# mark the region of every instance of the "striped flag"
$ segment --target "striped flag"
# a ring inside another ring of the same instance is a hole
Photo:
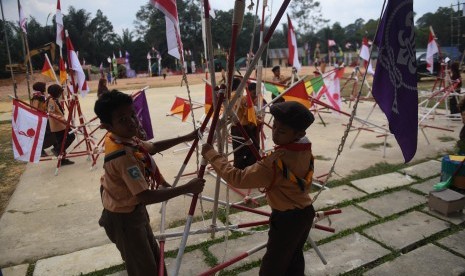
[[[47,116],[43,113],[24,105],[17,100],[13,98],[12,138],[12,142],[14,157],[17,160],[37,163],[39,162],[47,123]]]
[[[19,18],[19,24],[22,31],[22,32],[26,34],[27,32],[27,27],[26,29],[27,22],[27,18],[24,14],[22,7],[19,1],[20,0],[18,0]]]
[[[286,88],[286,86],[277,84],[275,83],[267,82],[263,82],[265,89],[266,90],[276,96],[280,95]]]
[[[56,77],[55,73],[53,70],[53,69],[52,65],[51,65],[47,55],[44,56],[47,58],[45,58],[43,67],[41,71],[41,74],[50,78],[55,81],[58,81]]]
[[[298,71],[300,70],[301,66],[301,65],[298,58],[298,50],[296,38],[296,35],[291,21],[289,15],[287,15],[288,21],[288,48],[289,52],[288,63],[294,67]]]
[[[67,78],[66,66],[64,61],[62,57],[60,57],[59,64],[59,68],[60,72],[59,76],[60,80],[60,84],[64,84],[66,82]]]
[[[61,13],[61,9],[60,0],[57,0],[57,9],[55,18],[56,24],[56,43],[61,49],[63,46],[64,31],[63,18],[63,14]]]
[[[154,5],[158,9],[165,15],[166,33],[168,48],[168,54],[180,60],[180,55],[183,51],[182,43],[180,33],[178,15],[177,9],[176,0],[150,0],[150,3]]]
[[[69,61],[69,69],[73,70],[74,76],[74,84],[72,85],[77,85],[77,91],[72,90],[75,92],[79,91],[82,97],[86,96],[89,91],[86,80],[85,75],[77,55],[75,51],[71,41],[69,37],[67,37],[66,39]]]
[[[311,95],[309,94],[319,95],[323,90],[323,93],[326,89],[326,87],[323,79],[321,75],[318,75],[318,76],[309,80],[305,82],[306,89],[308,94]]]
[[[430,30],[427,48],[426,55],[426,59],[427,65],[426,67],[428,71],[432,74],[433,74],[434,60],[433,58],[434,54],[438,53],[439,51],[438,45],[437,44],[435,40],[435,37],[434,32],[431,26],[430,25]]]
[[[302,80],[295,84],[284,94],[283,93],[283,98],[287,101],[294,101],[298,102],[302,104],[306,107],[309,108],[311,107],[311,103],[308,96],[305,85],[303,80]]]

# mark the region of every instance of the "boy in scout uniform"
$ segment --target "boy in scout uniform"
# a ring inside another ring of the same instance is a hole
[[[271,113],[274,117],[274,124],[272,130],[273,141],[276,145],[275,151],[268,156],[243,170],[235,168],[209,144],[203,144],[202,155],[225,181],[236,188],[261,188],[265,192],[268,203],[272,209],[269,227],[267,249],[262,261],[259,275],[304,275],[305,262],[303,255],[303,248],[312,225],[315,213],[309,193],[314,167],[314,161],[310,142],[306,136],[306,129],[314,122],[314,116],[305,106],[296,102],[284,102],[272,105],[270,109]]]
[[[42,112],[47,113],[47,108],[45,92],[46,88],[46,84],[43,82],[37,82],[33,84],[33,95],[31,99],[31,105]],[[54,135],[50,129],[50,124],[48,120],[47,121],[46,129],[45,133],[41,153],[41,157],[45,157],[48,155],[44,150],[56,144],[56,140]]]
[[[154,144],[142,143],[136,138],[138,123],[133,107],[133,102],[130,96],[118,91],[114,90],[104,94],[95,103],[94,110],[101,121],[102,127],[109,131],[105,139],[105,145],[104,174],[101,179],[101,196],[104,209],[99,224],[103,227],[110,240],[115,243],[125,263],[129,275],[158,275],[158,269],[160,258],[159,248],[149,222],[149,217],[145,205],[162,202],[186,193],[199,193],[203,190],[204,180],[195,178],[184,185],[173,188],[164,180],[149,152],[165,149],[168,144],[173,145],[173,141],[182,141],[182,139],[172,139],[158,147]],[[154,190],[149,188],[154,186],[161,187]],[[151,147],[148,151],[142,145]]]
[[[52,151],[57,157],[60,153],[63,140],[64,142],[64,152],[70,146],[75,139],[74,133],[68,133],[65,138],[65,130],[66,126],[64,123],[57,120],[52,117],[49,117],[50,127],[51,131],[54,135],[56,139],[56,142]],[[61,118],[62,120],[66,121],[65,114],[63,108],[60,103],[59,100],[63,92],[63,88],[58,84],[54,84],[49,86],[47,90],[49,96],[46,101],[48,113],[53,114],[57,117]],[[74,162],[68,159],[62,159],[61,165],[67,165],[74,164]]]

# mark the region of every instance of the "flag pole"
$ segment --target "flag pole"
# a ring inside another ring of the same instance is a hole
[[[8,36],[6,28],[6,20],[5,22],[3,7],[2,0],[0,0],[0,6],[2,14],[2,19],[3,23],[5,40],[7,53],[8,58],[10,66],[10,71],[13,82],[13,85],[15,98],[17,98],[17,85],[16,80],[14,76],[13,70],[11,66],[12,62],[11,60],[11,56],[9,47]]]
[[[45,53],[46,62],[48,63],[51,69],[53,75],[57,84],[59,84],[59,82],[57,78],[56,74],[53,68],[53,66],[50,61],[48,57],[47,53]]]
[[[262,82],[263,70],[263,62],[260,55],[257,66],[256,67],[257,77],[256,75],[257,81],[256,86],[256,90],[258,101],[258,110],[262,110],[263,98]],[[260,30],[260,36],[259,40],[261,44],[263,41],[264,27],[265,13],[265,9],[267,5],[267,0],[264,0],[262,6],[262,14]],[[257,9],[258,7],[258,1],[257,3]],[[260,114],[264,115],[264,112]]]
[[[20,24],[20,29],[22,41],[23,51],[26,67],[26,79],[27,83],[28,95],[29,101],[31,101],[30,81],[30,79],[29,70],[27,66],[28,58],[29,56],[29,60],[30,62],[29,51],[28,47],[26,48],[27,43],[27,39],[24,32],[21,27],[21,25]],[[19,0],[17,0],[18,8],[18,12],[22,11],[21,10],[21,6]],[[33,74],[32,67],[31,65],[31,74]]]

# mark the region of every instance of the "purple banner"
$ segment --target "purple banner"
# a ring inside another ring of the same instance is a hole
[[[378,46],[379,52],[373,84],[373,95],[376,101],[388,119],[390,130],[394,135],[402,151],[406,163],[410,161],[415,155],[417,148],[418,122],[418,93],[417,88],[415,39],[413,17],[413,0],[388,0],[388,3],[379,26],[377,35],[374,42]]]
[[[146,90],[142,90],[140,94],[135,98],[134,99],[133,103],[134,109],[139,120],[139,122],[146,133],[146,140],[150,140],[150,139],[154,138],[150,115],[146,98],[145,91]]]

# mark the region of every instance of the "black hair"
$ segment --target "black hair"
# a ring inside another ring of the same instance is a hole
[[[43,94],[45,92],[46,88],[46,83],[42,82],[35,82],[32,87],[33,89],[34,90],[42,93]]]
[[[272,68],[272,72],[274,72],[278,70],[280,70],[280,66],[278,65],[277,65]]]
[[[99,97],[94,106],[94,111],[98,118],[100,119],[101,123],[112,124],[112,115],[114,111],[123,106],[132,105],[133,101],[131,96],[119,91],[114,89],[110,93],[106,93],[102,94],[100,98]]]
[[[256,83],[250,83],[248,86],[248,90],[251,91],[256,90]]]
[[[237,77],[233,78],[232,85],[232,91],[236,91],[238,87],[241,82],[241,79],[239,78],[235,78]]]
[[[63,91],[63,89],[60,85],[56,84],[52,84],[54,85],[50,85],[47,90],[48,94],[54,98],[59,98]]]

